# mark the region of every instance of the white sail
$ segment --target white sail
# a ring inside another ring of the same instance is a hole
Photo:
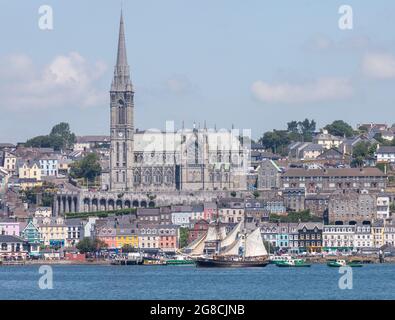
[[[221,252],[221,255],[228,256],[235,256],[239,255],[239,249],[242,245],[242,240],[243,239],[239,238],[231,245],[227,247],[228,248]]]
[[[245,248],[245,257],[252,257],[265,256],[267,255],[267,251],[264,245],[260,230],[260,228],[258,228],[255,230],[247,236]]]
[[[216,225],[210,225],[208,229],[206,241],[210,241],[221,240],[225,238],[226,236],[226,228],[223,226],[219,227]]]
[[[233,243],[234,243],[237,238],[239,232],[240,232],[242,224],[242,222],[239,222],[228,234],[221,243],[221,248],[225,248],[229,246]]]
[[[186,250],[190,250],[190,255],[196,255],[198,256],[203,254],[204,250],[204,242],[205,242],[207,237],[207,233],[194,241],[187,247],[186,246]]]

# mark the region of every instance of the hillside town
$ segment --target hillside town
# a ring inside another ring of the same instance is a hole
[[[88,257],[107,257],[113,254],[138,251],[153,255],[174,255],[205,237],[213,224],[221,224],[224,238],[241,222],[250,232],[251,244],[256,238],[258,228],[268,252],[289,252],[295,254],[333,252],[354,252],[370,254],[393,251],[395,240],[395,225],[393,221],[395,189],[395,124],[379,123],[364,123],[353,126],[340,119],[318,128],[315,120],[289,121],[284,129],[255,134],[258,139],[252,139],[250,130],[208,128],[206,122],[202,125],[194,123],[193,128],[187,129],[183,123],[176,131],[174,124],[166,125],[166,130],[136,130],[134,112],[134,90],[127,57],[124,21],[121,13],[116,61],[110,92],[110,135],[78,136],[72,132],[69,123],[56,124],[47,135],[40,135],[16,144],[5,141],[0,142],[0,257],[3,262],[8,260],[23,261],[37,259],[84,259]],[[260,239],[259,253],[265,252]]]
[[[167,196],[155,191],[147,192],[147,200],[134,199],[132,190],[130,198],[119,192],[116,199],[99,198],[104,174],[108,168],[110,149],[108,136],[74,136],[68,132],[68,127],[58,134],[72,136],[71,144],[58,147],[29,146],[31,142],[16,144],[0,143],[0,260],[70,259],[88,251],[82,244],[90,241],[96,245],[95,252],[116,253],[137,250],[152,254],[173,255],[206,234],[210,224],[217,221],[230,230],[241,220],[252,228],[259,227],[264,240],[272,252],[306,253],[337,252],[352,252],[375,254],[380,250],[393,248],[395,243],[395,224],[393,220],[395,188],[394,170],[395,166],[394,126],[370,123],[360,125],[349,134],[336,135],[325,128],[311,134],[311,141],[287,141],[279,153],[271,147],[266,134],[256,142],[251,142],[251,157],[244,188],[192,191],[188,198],[183,198],[183,191],[179,191],[179,199],[171,192],[172,204],[161,205],[156,199]],[[76,199],[74,194],[94,194],[90,199]],[[203,191],[207,200],[201,201],[198,193]],[[76,172],[86,165],[85,172]]]

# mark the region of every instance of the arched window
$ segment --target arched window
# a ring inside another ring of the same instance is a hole
[[[125,124],[126,122],[126,109],[123,101],[121,100],[119,100],[118,103],[118,123],[121,124]]]

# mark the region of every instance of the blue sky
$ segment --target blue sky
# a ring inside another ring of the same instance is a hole
[[[246,128],[252,129],[252,136],[257,137],[267,130],[285,128],[287,121],[314,118],[320,126],[337,119],[343,119],[353,124],[373,121],[393,123],[395,119],[395,2],[390,0],[367,1],[247,0],[123,0],[127,49],[135,91],[135,128],[163,128],[166,120],[174,120],[178,128],[184,119],[186,126],[207,121],[208,126]],[[61,121],[68,121],[76,134],[109,134],[109,112],[108,93],[115,61],[121,1],[111,0],[79,1],[67,0],[0,0],[0,141],[22,141],[31,136],[48,133],[52,126]],[[54,13],[54,28],[51,32],[38,29],[38,8],[44,4],[52,6]],[[340,30],[338,9],[343,3],[353,7],[354,30]]]

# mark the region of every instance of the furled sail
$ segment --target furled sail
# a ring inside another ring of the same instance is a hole
[[[263,240],[261,234],[260,228],[257,228],[251,233],[247,236],[245,250],[245,257],[252,257],[265,256],[267,255],[267,251],[264,245]]]
[[[240,232],[242,224],[242,222],[239,222],[228,234],[221,243],[221,249],[229,246],[234,243],[237,238],[239,232]]]
[[[221,255],[226,256],[235,256],[239,255],[239,249],[242,245],[242,240],[243,239],[239,238],[235,241],[223,251],[222,250]]]

